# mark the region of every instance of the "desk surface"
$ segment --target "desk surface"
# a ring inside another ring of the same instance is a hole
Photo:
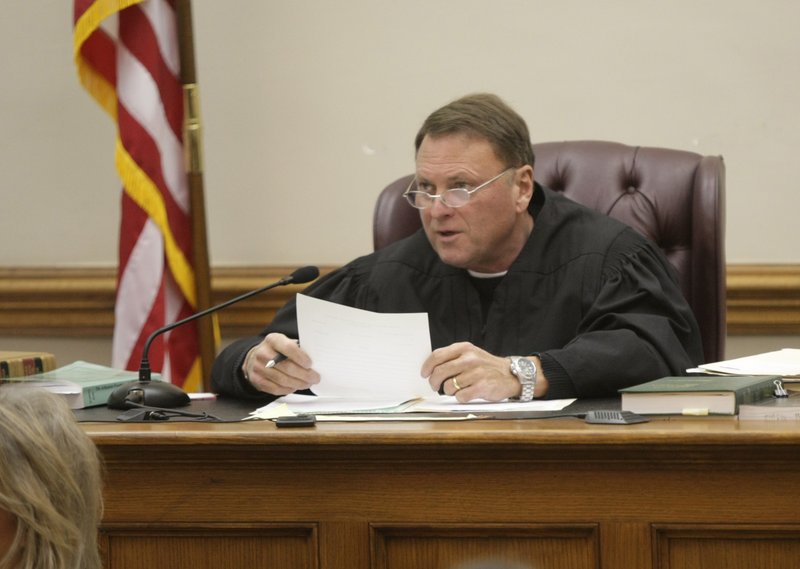
[[[122,423],[114,420],[121,412],[103,408],[89,409],[76,413],[84,428],[98,444],[132,445],[145,444],[268,444],[277,446],[298,444],[401,445],[410,443],[440,445],[444,437],[451,444],[484,444],[488,439],[495,443],[555,445],[588,443],[592,444],[703,445],[800,445],[800,423],[793,421],[740,421],[734,416],[685,417],[681,416],[650,416],[650,422],[630,425],[605,425],[589,424],[577,417],[557,417],[559,413],[543,412],[530,419],[445,421],[318,422],[314,427],[298,428],[277,428],[272,421],[240,421],[255,405],[247,402],[233,401],[194,402],[189,410],[197,412],[206,410],[223,418],[225,422],[185,422],[177,421],[134,423]],[[564,411],[578,413],[591,409],[618,409],[618,400],[588,400],[574,403]]]
[[[279,429],[270,421],[146,423],[82,422],[104,455],[107,477],[104,523],[101,532],[107,568],[220,566],[337,569],[450,569],[476,555],[499,555],[550,569],[654,569],[708,567],[783,569],[800,558],[800,518],[790,489],[800,478],[800,423],[740,421],[735,417],[666,417],[635,425],[594,425],[577,418],[420,422],[320,423],[310,428]]]
[[[583,432],[604,433],[616,436],[622,433],[639,433],[644,437],[646,432],[656,437],[658,432],[695,431],[699,437],[704,433],[740,433],[744,436],[756,436],[760,433],[793,432],[800,436],[800,423],[792,421],[740,421],[734,416],[711,416],[699,417],[650,415],[650,423],[630,425],[597,425],[585,423],[582,419],[563,415],[585,413],[590,410],[620,408],[620,398],[579,400],[560,411],[529,412],[530,418],[519,420],[491,420],[407,422],[399,421],[354,423],[334,422],[319,423],[312,428],[277,429],[271,421],[242,421],[258,404],[253,402],[224,399],[192,402],[190,406],[180,409],[196,413],[207,412],[221,418],[222,422],[200,422],[175,420],[138,423],[121,423],[115,419],[123,412],[102,407],[89,408],[75,411],[78,420],[86,425],[88,431],[96,433],[137,432],[137,425],[145,427],[142,431],[156,433],[166,431],[178,433],[200,433],[207,429],[209,433],[240,433],[244,436],[258,436],[257,433],[279,432],[286,436],[298,435],[304,437],[330,432],[407,432],[418,433],[426,431],[467,433],[488,430],[492,432],[531,432],[561,430],[577,433]]]

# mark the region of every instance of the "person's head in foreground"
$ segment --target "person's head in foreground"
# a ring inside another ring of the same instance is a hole
[[[97,528],[102,512],[102,478],[99,454],[94,444],[78,425],[73,414],[61,397],[41,389],[15,385],[0,386],[0,569],[99,569],[101,564],[97,546]]]

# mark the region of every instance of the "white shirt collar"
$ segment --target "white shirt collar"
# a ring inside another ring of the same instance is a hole
[[[502,277],[506,275],[508,271],[504,271],[496,273],[483,273],[471,270],[468,270],[469,274],[474,278],[485,279],[497,278]]]

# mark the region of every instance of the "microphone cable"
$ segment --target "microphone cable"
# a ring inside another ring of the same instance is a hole
[[[178,418],[187,419],[183,422],[225,422],[220,418],[205,411],[198,413],[143,405],[129,401],[128,403],[131,408],[123,413],[116,417],[116,421],[127,422],[145,422],[168,421],[172,418]]]

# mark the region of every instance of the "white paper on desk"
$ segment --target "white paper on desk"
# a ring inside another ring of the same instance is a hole
[[[459,403],[455,397],[435,394],[424,399],[409,401],[382,399],[365,400],[318,397],[296,393],[284,396],[252,412],[250,418],[271,419],[282,416],[304,414],[341,416],[348,414],[358,414],[363,416],[363,421],[369,421],[371,417],[381,421],[380,415],[391,414],[396,417],[398,413],[416,413],[425,412],[437,414],[466,412],[476,416],[486,413],[502,411],[558,411],[572,403],[576,399],[546,400],[534,400],[530,402],[506,401],[496,403],[479,400],[467,403]]]
[[[378,313],[349,307],[303,295],[297,294],[297,317],[299,337],[302,347],[312,359],[313,367],[321,376],[321,381],[311,389],[317,396],[365,400],[394,400],[405,401],[430,394],[432,390],[426,379],[419,376],[422,364],[431,351],[427,313]]]
[[[282,397],[251,413],[261,418],[270,418],[287,415],[310,414],[333,414],[356,413],[370,414],[391,413],[398,413],[409,410],[415,400],[408,401],[396,399],[373,399],[369,400],[315,396],[294,393]]]
[[[776,375],[783,376],[786,381],[800,381],[800,349],[784,348],[784,349],[768,352],[712,363],[704,364],[698,367],[702,372],[717,373],[732,375]]]
[[[376,415],[372,414],[366,415],[333,415],[316,415],[316,422],[409,422],[432,421],[440,422],[445,421],[465,421],[479,419],[481,417],[470,414],[466,415],[458,414],[454,414],[450,416],[440,414],[420,415],[399,415],[395,414],[389,415]]]
[[[454,396],[439,395],[435,394],[426,398],[422,401],[410,407],[407,411],[420,412],[467,412],[477,414],[502,411],[557,411],[563,409],[576,400],[574,399],[546,400],[534,400],[527,402],[511,401],[507,400],[500,402],[490,402],[483,400],[475,400],[468,403],[459,403]]]

